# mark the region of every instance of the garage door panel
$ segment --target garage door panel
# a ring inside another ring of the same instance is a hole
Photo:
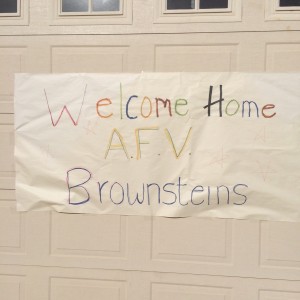
[[[4,200],[0,200],[0,254],[17,253],[25,253],[25,219],[24,214],[17,213],[15,209],[15,201]]]
[[[10,121],[11,118],[2,118],[3,115],[1,115],[0,124],[0,138],[1,142],[0,147],[0,189],[14,189],[15,185],[14,179],[15,173],[14,150],[14,130],[13,125],[5,125],[6,121]]]
[[[259,300],[277,300],[281,299],[288,300],[299,300],[300,298],[300,292],[279,291],[275,291],[269,290],[270,291],[264,290],[260,290],[259,293]]]
[[[5,297],[2,299],[9,300],[25,300],[24,281],[24,276],[12,275],[2,275],[0,272],[0,293],[1,297]]]
[[[261,222],[261,241],[260,245],[261,253],[261,266],[271,266],[279,268],[277,269],[284,268],[298,269],[300,275],[300,234],[299,236],[300,228],[300,223],[274,222]]]
[[[226,45],[218,44],[207,44],[203,40],[203,45],[156,45],[155,51],[156,67],[156,71],[167,72],[194,72],[199,71],[203,72],[208,71],[235,71],[237,67],[237,62],[238,44]]]
[[[177,261],[180,263],[188,261],[197,263],[204,262],[213,264],[214,263],[230,263],[232,258],[232,225],[230,220],[220,220],[190,218],[186,219],[154,218],[153,227],[152,246],[153,244],[152,253],[153,255],[152,260]]]
[[[7,45],[0,47],[0,67],[1,65],[0,72],[0,113],[13,113],[13,101],[14,79],[14,74],[22,72],[26,69],[26,47]]]
[[[51,300],[76,300],[87,299],[91,300],[106,299],[114,300],[129,299],[125,296],[126,294],[126,285],[124,282],[115,280],[106,281],[104,280],[82,279],[56,278],[51,278],[50,285]]]
[[[53,46],[52,49],[51,59],[52,63],[52,72],[57,73],[87,72],[91,73],[104,72],[123,72],[127,70],[127,60],[128,46],[111,46],[107,45],[103,46],[86,46]]]
[[[86,256],[104,257],[121,257],[125,258],[127,250],[126,248],[127,242],[126,236],[127,226],[126,217],[106,215],[69,215],[54,213],[52,213],[51,224],[51,256],[64,255],[68,256],[77,255],[82,259]]]
[[[266,45],[266,71],[271,72],[299,72],[300,68],[300,42],[296,43],[274,43]]]
[[[2,142],[0,148],[0,164],[1,168],[0,171],[3,172],[14,172],[14,129],[12,125],[0,125],[0,138]]]
[[[169,300],[173,299],[180,300],[187,300],[185,299],[194,300],[229,300],[233,299],[231,292],[231,288],[224,288],[211,286],[191,285],[173,284],[175,285],[167,284],[153,283],[151,287],[152,295],[152,300]]]

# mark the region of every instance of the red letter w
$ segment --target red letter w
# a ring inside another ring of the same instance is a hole
[[[44,90],[45,96],[47,103],[48,109],[50,116],[52,124],[55,127],[59,122],[61,118],[64,111],[67,113],[71,120],[74,125],[77,126],[78,124],[82,109],[85,98],[86,91],[87,87],[87,85],[86,84],[84,91],[83,98],[79,113],[77,118],[76,121],[74,119],[70,113],[66,105],[64,105],[62,110],[61,111],[57,120],[55,121],[53,118],[52,112],[50,108],[48,99],[47,94],[45,88]]]

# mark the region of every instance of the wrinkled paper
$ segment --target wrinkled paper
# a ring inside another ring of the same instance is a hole
[[[248,218],[274,220],[300,221],[300,88],[300,74],[190,73],[143,73],[139,74],[17,74],[15,82],[15,140],[17,210],[22,211],[50,209],[66,213],[82,213],[165,216],[170,217],[212,217],[244,219]]]

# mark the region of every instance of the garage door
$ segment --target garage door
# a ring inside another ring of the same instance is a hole
[[[300,0],[80,0],[2,0],[0,6],[0,300],[97,300],[101,299],[192,300],[300,300],[300,223],[273,222],[252,220],[142,217],[138,216],[86,215],[60,214],[53,212],[39,212],[17,213],[15,208],[14,137],[14,120],[13,99],[14,73],[23,72],[41,73],[86,72],[104,73],[113,72],[233,71],[256,72],[300,72]],[[221,169],[223,164],[216,162],[215,168]],[[222,155],[216,150],[216,155],[222,159]]]

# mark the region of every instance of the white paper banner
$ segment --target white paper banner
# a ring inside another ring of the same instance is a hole
[[[165,216],[172,217],[196,216],[230,218],[247,218],[300,221],[300,74],[189,73],[144,73],[140,74],[55,74],[43,75],[17,74],[15,88],[16,172],[17,207],[19,211],[53,209],[59,212]]]

